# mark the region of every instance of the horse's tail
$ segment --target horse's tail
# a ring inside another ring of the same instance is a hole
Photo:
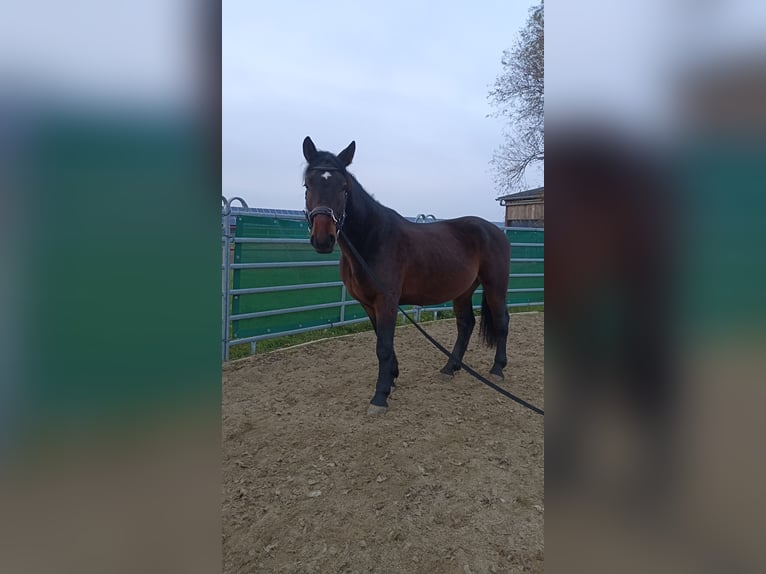
[[[480,328],[480,336],[485,345],[489,347],[495,347],[498,342],[498,336],[499,318],[493,317],[490,307],[487,302],[486,295],[484,292],[482,296]]]

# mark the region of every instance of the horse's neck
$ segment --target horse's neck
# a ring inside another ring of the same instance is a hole
[[[349,240],[354,244],[357,249],[365,255],[371,250],[379,246],[380,242],[375,240],[375,233],[382,228],[386,213],[386,208],[376,202],[362,187],[354,178],[354,183],[351,193],[351,208],[344,226],[344,232]]]

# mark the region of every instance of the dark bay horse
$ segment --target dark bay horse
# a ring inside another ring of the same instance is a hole
[[[387,400],[399,370],[393,342],[399,304],[430,305],[452,300],[457,322],[458,336],[451,356],[441,372],[450,376],[458,370],[475,324],[471,297],[481,282],[483,289],[480,332],[485,343],[497,349],[490,374],[501,380],[507,363],[506,346],[509,319],[506,305],[510,260],[510,244],[502,230],[485,220],[477,217],[465,217],[425,224],[411,223],[397,213],[374,200],[346,168],[351,164],[355,150],[355,141],[337,155],[324,151],[318,151],[310,138],[306,137],[303,143],[303,153],[308,164],[304,172],[304,185],[306,189],[306,213],[311,233],[310,243],[318,253],[330,253],[337,242],[341,250],[340,275],[349,293],[360,302],[370,319],[377,336],[376,352],[379,362],[377,383],[368,413],[373,414],[385,413],[388,405]],[[361,266],[349,245],[354,246],[374,274],[374,279]]]

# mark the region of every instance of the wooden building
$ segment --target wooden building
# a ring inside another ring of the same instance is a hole
[[[505,216],[504,220],[505,226],[512,227],[544,227],[544,187],[539,187],[534,189],[502,196],[497,198],[501,205],[505,207]]]

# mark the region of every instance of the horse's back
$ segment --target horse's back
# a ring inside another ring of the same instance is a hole
[[[432,226],[436,229],[439,226],[449,229],[451,234],[456,237],[465,245],[474,245],[478,249],[498,249],[501,251],[507,251],[509,247],[508,241],[503,231],[496,225],[482,218],[475,216],[465,216],[458,218],[446,220],[427,225]]]
[[[483,252],[490,251],[504,253],[509,252],[509,244],[504,232],[498,227],[484,219],[474,216],[466,216],[458,218],[438,221],[433,223],[418,224],[408,223],[403,229],[406,240],[407,249],[413,254],[437,251],[442,253],[446,252],[467,257]]]

